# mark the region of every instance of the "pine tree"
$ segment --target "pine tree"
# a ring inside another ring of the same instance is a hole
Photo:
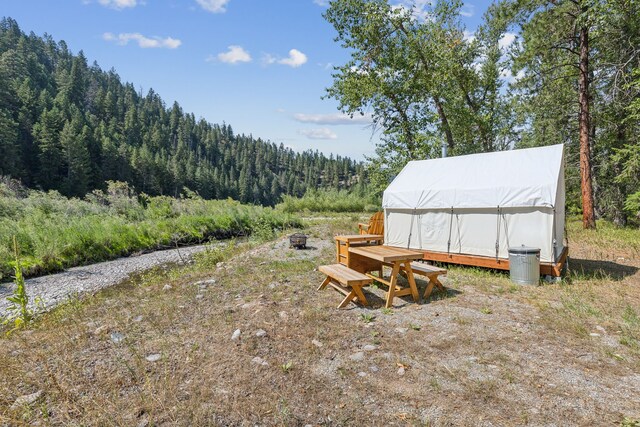
[[[64,195],[81,197],[88,193],[90,177],[90,157],[86,142],[82,137],[88,133],[83,131],[82,125],[78,116],[70,121],[66,122],[60,134],[60,143],[65,161],[66,165],[66,175],[63,179],[61,188]]]

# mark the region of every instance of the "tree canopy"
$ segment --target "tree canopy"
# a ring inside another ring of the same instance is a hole
[[[453,155],[562,143],[567,147],[568,208],[575,212],[585,210],[585,226],[594,216],[607,217],[621,224],[639,215],[638,197],[638,98],[640,86],[640,14],[638,3],[632,0],[501,0],[489,6],[478,29],[471,34],[459,20],[462,3],[458,0],[438,0],[425,6],[403,7],[387,0],[332,0],[324,17],[336,29],[336,40],[352,55],[348,62],[335,68],[333,84],[327,89],[327,96],[338,99],[342,111],[351,114],[371,114],[375,123],[382,131],[382,140],[368,166],[375,187],[380,191],[408,160],[438,156],[442,145]],[[588,210],[596,213],[589,218]]]

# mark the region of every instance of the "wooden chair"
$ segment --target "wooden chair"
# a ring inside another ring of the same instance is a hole
[[[368,224],[362,223],[358,223],[359,234],[367,234],[384,235],[384,212],[380,211],[374,214],[370,219]]]

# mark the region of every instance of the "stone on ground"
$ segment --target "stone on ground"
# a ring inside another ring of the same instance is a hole
[[[43,390],[39,390],[34,393],[26,395],[20,396],[17,398],[11,406],[12,411],[13,410],[27,406],[30,406],[37,402],[43,395]]]
[[[161,358],[161,354],[157,353],[155,353],[147,355],[145,359],[150,362],[156,362],[160,360]]]

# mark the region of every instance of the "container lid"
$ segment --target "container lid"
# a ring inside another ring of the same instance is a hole
[[[509,253],[520,254],[537,254],[541,253],[539,248],[530,247],[523,245],[521,245],[523,246],[509,247]]]

